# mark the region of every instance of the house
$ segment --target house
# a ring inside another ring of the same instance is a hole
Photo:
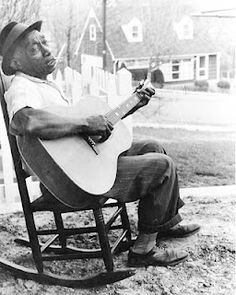
[[[215,43],[220,49],[221,53],[221,57],[220,74],[222,79],[235,79],[236,67],[236,28],[235,24],[236,16],[236,8],[228,6],[233,3],[226,3],[226,7],[222,10],[222,3],[218,9],[203,11],[199,13],[194,13],[192,16],[201,20],[206,23],[207,22],[209,28],[208,33]]]
[[[176,13],[176,7],[169,6],[163,1],[151,1],[153,6],[149,5],[149,1],[141,1],[137,0],[135,6],[132,2],[125,3],[120,0],[117,0],[118,4],[107,8],[106,37],[106,58],[107,70],[114,73],[122,67],[126,67],[132,74],[133,80],[139,80],[146,77],[150,73],[153,82],[177,83],[190,82],[196,80],[219,80],[220,70],[220,54],[209,37],[205,28],[196,26],[194,19],[190,17],[191,10],[184,6],[181,12],[179,8]],[[80,71],[86,72],[92,76],[94,67],[103,67],[103,45],[102,16],[94,10],[92,8],[89,13],[76,48],[74,67]],[[162,3],[161,7],[157,6],[158,2]]]

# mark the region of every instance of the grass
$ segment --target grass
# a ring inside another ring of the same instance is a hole
[[[225,185],[235,184],[235,144],[233,140],[233,133],[228,132],[191,131],[180,129],[163,129],[140,127],[136,127],[134,130],[134,137],[142,139],[147,138],[154,138],[162,144],[170,157],[172,157],[176,164],[178,169],[180,187],[195,187],[202,186]]]
[[[171,156],[177,165],[179,176],[180,187],[190,187],[234,184],[235,170],[235,145],[233,139],[233,134],[229,132],[190,131],[182,129],[147,128],[145,127],[134,127],[134,138],[154,138],[162,144],[166,150],[169,156]],[[0,159],[0,177],[2,174],[2,167],[1,156]]]

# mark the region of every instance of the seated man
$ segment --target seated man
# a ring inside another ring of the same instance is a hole
[[[41,28],[41,22],[37,22],[29,26],[12,22],[3,29],[0,35],[0,52],[3,57],[2,66],[3,72],[7,75],[15,74],[10,87],[5,96],[8,108],[11,132],[16,135],[33,135],[43,139],[53,139],[77,134],[98,135],[107,139],[112,132],[113,126],[104,115],[95,115],[71,120],[60,115],[55,115],[42,110],[46,107],[60,105],[67,108],[68,101],[56,84],[47,80],[47,76],[55,70],[56,60],[51,53],[44,35],[40,32]],[[186,237],[199,231],[199,225],[179,225],[181,218],[178,211],[184,204],[179,195],[178,179],[175,166],[172,160],[158,143],[152,140],[133,142],[130,149],[123,153],[119,158],[116,179],[112,188],[104,196],[126,202],[139,200],[138,215],[138,226],[139,234],[133,246],[128,255],[128,265],[133,266],[162,265],[174,265],[186,260],[188,254],[181,250],[164,250],[156,247],[156,240],[160,237]],[[151,87],[139,92],[142,99],[130,113],[147,104],[154,91]]]

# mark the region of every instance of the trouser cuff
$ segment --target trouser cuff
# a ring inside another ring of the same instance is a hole
[[[139,231],[143,233],[154,233],[167,230],[172,227],[176,225],[182,221],[182,218],[178,212],[175,216],[165,223],[161,225],[149,225],[142,223],[139,222],[138,227]]]

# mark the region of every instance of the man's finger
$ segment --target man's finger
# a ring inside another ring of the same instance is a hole
[[[149,92],[145,89],[140,92],[141,96],[149,99],[151,98],[151,96],[150,92]]]
[[[155,89],[154,89],[150,87],[146,88],[145,87],[145,91],[149,93],[150,97],[151,96],[155,94]]]
[[[155,93],[155,89],[150,87],[150,88],[147,89],[151,94],[152,95],[156,94]]]
[[[108,120],[107,125],[107,126],[110,132],[115,128],[113,126]]]
[[[100,144],[101,143],[107,140],[111,134],[111,132],[108,128],[105,132],[104,131],[100,139],[99,140]]]

